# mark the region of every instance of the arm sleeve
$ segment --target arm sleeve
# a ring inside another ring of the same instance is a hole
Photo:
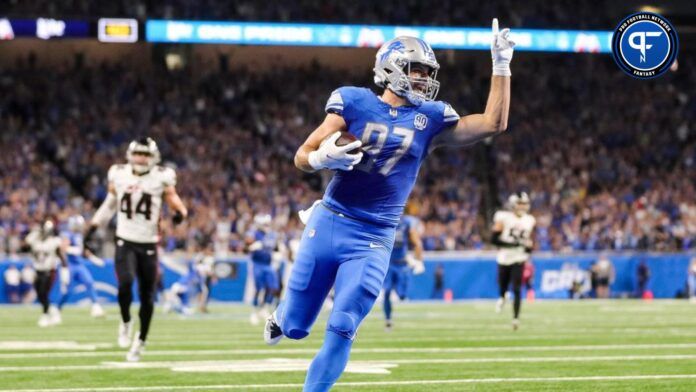
[[[443,129],[446,129],[456,125],[460,118],[459,114],[454,110],[450,104],[444,103],[443,120]]]
[[[331,113],[343,116],[344,104],[343,97],[342,97],[340,89],[335,89],[332,93],[327,102],[325,108],[325,113]]]
[[[118,166],[116,165],[112,165],[109,169],[108,171],[107,178],[108,183],[113,183],[115,180],[117,174]]]
[[[91,221],[93,225],[102,226],[108,223],[116,212],[116,208],[117,202],[116,197],[113,193],[109,192],[106,197],[104,201],[94,215]]]
[[[165,187],[172,186],[176,186],[177,181],[176,174],[175,170],[171,168],[164,168],[163,179],[163,183]]]

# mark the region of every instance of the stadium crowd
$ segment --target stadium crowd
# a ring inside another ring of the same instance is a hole
[[[612,28],[626,15],[634,12],[641,3],[636,1],[614,2],[608,0],[582,1],[563,0],[551,2],[540,0],[521,2],[510,0],[491,2],[464,2],[453,0],[438,1],[435,7],[429,2],[418,0],[392,1],[353,0],[347,8],[342,2],[313,0],[292,1],[272,0],[261,2],[250,0],[239,0],[231,3],[208,0],[169,0],[165,1],[143,0],[122,0],[103,2],[84,0],[64,0],[59,2],[48,0],[23,1],[19,0],[9,0],[0,5],[0,15],[12,15],[64,18],[123,17],[137,18],[141,20],[150,19],[236,20],[245,21],[260,21],[365,24],[429,25],[442,26],[472,25],[487,26],[494,16],[512,27],[541,28]]]
[[[0,96],[0,253],[17,251],[19,239],[29,226],[49,215],[62,222],[74,212],[90,216],[106,193],[106,172],[111,164],[124,161],[127,142],[146,133],[157,140],[165,164],[177,167],[179,192],[193,213],[186,224],[173,228],[167,219],[162,220],[165,250],[184,249],[212,240],[222,250],[240,251],[244,234],[256,212],[270,212],[277,226],[293,238],[302,230],[295,213],[318,198],[331,173],[307,174],[295,169],[292,158],[296,148],[323,116],[323,105],[333,89],[344,84],[371,85],[370,71],[350,74],[319,67],[277,69],[262,74],[243,69],[217,70],[195,73],[190,70],[168,71],[162,68],[138,72],[123,65],[105,64],[46,70],[29,59],[21,59],[14,68],[0,70],[0,87],[14,93]],[[430,250],[479,249],[487,247],[485,217],[493,213],[482,209],[487,189],[498,189],[493,198],[502,202],[510,192],[524,190],[532,197],[532,213],[538,218],[537,245],[538,250],[631,249],[675,250],[696,247],[696,135],[693,128],[696,112],[696,70],[684,63],[677,72],[650,82],[629,80],[606,56],[521,55],[516,59],[509,130],[486,147],[435,150],[424,165],[407,211],[422,218],[425,249]],[[484,108],[490,73],[486,56],[460,56],[453,64],[443,65],[441,99],[451,102],[461,115]],[[491,188],[477,171],[482,149],[487,149],[495,186]]]

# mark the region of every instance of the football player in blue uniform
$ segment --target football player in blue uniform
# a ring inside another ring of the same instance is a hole
[[[187,262],[185,273],[168,289],[164,296],[165,302],[163,308],[163,313],[168,313],[173,310],[184,315],[192,315],[195,309],[190,306],[191,299],[207,291],[206,282],[207,277],[210,276],[212,265],[206,257],[198,254],[194,259]]]
[[[419,229],[419,222],[416,217],[408,215],[403,215],[396,229],[394,243],[389,265],[384,283],[384,302],[383,309],[385,314],[386,324],[386,329],[389,331],[392,327],[392,309],[391,296],[393,289],[401,300],[405,300],[408,290],[411,272],[412,268],[414,274],[419,274],[424,271],[423,258],[423,247]],[[415,258],[409,254],[409,243],[413,246],[414,254]]]
[[[101,267],[104,266],[104,262],[84,247],[82,234],[85,224],[84,218],[80,215],[75,215],[68,218],[67,226],[68,230],[62,235],[64,245],[67,249],[67,259],[70,276],[69,285],[63,289],[62,295],[58,303],[58,308],[60,311],[71,295],[79,285],[84,285],[87,294],[92,304],[91,309],[91,317],[100,317],[104,316],[104,310],[98,302],[93,277],[85,263],[89,261]]]
[[[329,316],[323,345],[311,363],[305,381],[304,391],[328,391],[344,370],[358,328],[379,295],[387,272],[397,226],[423,160],[431,149],[441,145],[470,145],[507,129],[510,95],[510,66],[514,44],[509,38],[509,29],[498,31],[498,21],[494,18],[491,50],[493,62],[493,75],[485,112],[460,117],[450,105],[435,99],[440,86],[435,77],[440,67],[430,46],[420,38],[398,37],[385,43],[376,54],[374,73],[376,84],[384,89],[380,96],[366,88],[342,87],[332,93],[326,106],[327,114],[322,124],[313,131],[295,155],[295,165],[306,173],[326,169],[336,170],[321,202],[316,204],[309,216],[291,274],[285,299],[267,320],[263,338],[269,344],[275,344],[284,336],[294,340],[307,337],[331,288],[335,288],[334,305]],[[343,133],[349,133],[359,139],[340,146],[336,143]]]
[[[280,236],[271,228],[272,218],[269,214],[259,214],[254,217],[255,230],[250,231],[247,235],[247,248],[249,252],[252,263],[252,267],[255,289],[253,300],[252,302],[254,309],[250,317],[251,324],[255,325],[259,323],[259,319],[267,317],[270,313],[270,307],[279,292],[280,286],[278,271],[273,267],[273,263],[275,255],[279,250],[280,244]]]

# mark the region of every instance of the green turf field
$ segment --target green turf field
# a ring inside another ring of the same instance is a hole
[[[539,302],[524,305],[521,330],[512,333],[509,314],[494,314],[492,302],[445,304],[396,304],[394,331],[384,332],[380,309],[376,308],[360,329],[349,366],[354,372],[344,374],[334,391],[557,391],[561,390],[600,391],[696,391],[696,305],[685,302],[659,301],[648,303],[631,301]],[[321,343],[326,315],[321,318],[314,333],[304,341],[283,341],[276,347],[266,347],[261,340],[262,326],[250,327],[247,307],[235,305],[212,306],[212,314],[186,317],[156,314],[144,360],[136,365],[124,364],[124,351],[116,347],[117,308],[109,307],[107,319],[89,319],[87,308],[70,308],[65,311],[63,325],[43,329],[37,328],[38,307],[0,307],[0,390],[123,391],[216,390],[299,391],[304,377],[303,369]],[[24,344],[51,343],[29,349]]]

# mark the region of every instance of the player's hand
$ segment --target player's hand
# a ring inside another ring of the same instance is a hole
[[[317,150],[310,153],[308,157],[309,164],[316,170],[324,169],[339,170],[352,170],[354,166],[362,160],[363,154],[361,151],[351,155],[349,151],[362,147],[362,142],[357,140],[342,146],[337,146],[336,142],[342,133],[338,131],[325,139]]]
[[[423,260],[419,260],[415,259],[413,264],[412,267],[412,271],[413,275],[419,275],[425,272],[425,268]]]
[[[510,65],[513,55],[515,43],[509,37],[510,31],[509,27],[499,31],[498,19],[494,18],[492,22],[492,36],[491,49],[493,64],[493,75],[502,76],[511,76]]]
[[[175,226],[181,224],[185,218],[183,214],[179,211],[176,211],[172,217],[172,221]]]
[[[423,261],[416,258],[411,254],[407,254],[405,259],[409,268],[411,268],[413,274],[415,275],[419,275],[425,272],[425,268],[424,263]]]

